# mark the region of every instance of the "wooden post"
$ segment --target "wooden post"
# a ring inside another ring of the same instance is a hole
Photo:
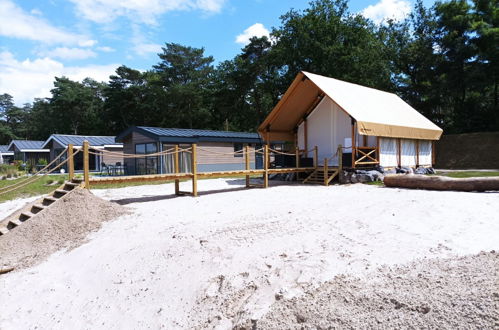
[[[432,167],[435,165],[436,155],[435,144],[436,146],[434,139],[431,143],[432,148],[431,153],[432,165],[431,163]]]
[[[245,168],[248,172],[250,169],[250,162],[249,147],[247,144],[245,147]],[[249,188],[250,186],[250,176],[248,175],[246,175],[246,187]]]
[[[295,164],[296,168],[299,168],[300,166],[300,154],[299,149],[297,146],[295,149]]]
[[[305,117],[304,122],[304,141],[305,157],[308,157],[308,129],[307,120]]]
[[[68,180],[71,181],[74,177],[74,163],[73,148],[73,144],[69,144],[68,147],[67,151],[68,163]]]
[[[339,145],[338,146],[338,167],[339,171],[342,171],[342,151],[343,149],[341,144]]]
[[[174,165],[174,171],[177,175],[179,172],[179,148],[178,143],[176,146],[175,144]],[[179,195],[180,193],[180,189],[179,185],[180,181],[179,179],[175,179],[175,195]]]
[[[84,177],[84,186],[87,190],[88,189],[90,188],[89,179],[89,143],[86,139],[83,143],[83,157]]]
[[[195,198],[196,197],[198,196],[197,187],[197,157],[196,144],[192,144],[192,176],[193,174],[192,181],[192,194]]]
[[[314,148],[314,166],[316,170],[318,167],[318,148],[316,145]]]
[[[264,149],[264,188],[268,188],[268,177],[269,159],[269,148],[268,144],[265,144]]]
[[[328,159],[326,158],[325,157],[323,166],[324,176],[324,185],[327,186],[328,186]]]
[[[380,136],[376,137],[376,150],[377,148],[376,154],[376,158],[378,162],[378,165],[382,165],[380,163],[380,137],[378,137]]]
[[[352,154],[352,162],[351,167],[354,168],[355,168],[355,162],[356,154],[355,156],[356,151],[355,148],[356,144],[355,137],[355,123],[352,118],[351,136],[352,134],[351,140],[352,148],[351,146]]]
[[[398,167],[401,167],[401,139],[399,139],[401,138],[397,139],[397,157]]]
[[[419,140],[416,140],[416,167],[419,167]]]

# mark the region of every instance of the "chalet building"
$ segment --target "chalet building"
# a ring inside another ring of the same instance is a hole
[[[259,127],[258,131],[264,140],[269,143],[276,141],[287,141],[303,150],[307,150],[310,158],[312,149],[317,145],[319,163],[338,167],[339,161],[338,145],[342,145],[342,165],[348,167],[362,167],[380,165],[384,167],[417,166],[432,166],[434,162],[434,141],[439,140],[442,134],[442,130],[395,94],[339,80],[301,71],[281,99],[265,120]]]
[[[50,150],[43,148],[44,141],[26,140],[12,140],[8,146],[7,150],[13,153],[14,160],[19,160],[25,163],[33,163],[34,165],[38,164],[41,159],[48,160]]]
[[[14,159],[14,153],[15,152],[8,150],[9,145],[0,145],[0,163],[3,164],[7,164],[11,163]]]
[[[93,153],[89,155],[90,160],[89,163],[91,171],[101,171],[106,167],[110,165],[123,164],[123,144],[115,142],[115,136],[96,136],[74,135],[52,134],[43,144],[43,148],[46,148],[49,152],[49,161],[53,160],[71,144],[76,148],[81,148],[86,139],[89,143],[90,149]],[[81,152],[75,155],[75,170],[79,171],[83,169],[83,153]],[[94,153],[98,153],[103,150],[114,152],[112,154],[108,153],[101,153],[101,155],[95,155]],[[66,156],[64,156],[60,161],[64,161]]]
[[[198,172],[241,170],[245,168],[245,161],[242,153],[232,154],[235,152],[240,151],[248,145],[251,153],[250,163],[251,169],[263,165],[263,157],[253,152],[255,147],[259,148],[262,142],[257,133],[250,133],[206,130],[148,127],[134,127],[127,129],[116,137],[116,141],[123,143],[123,149],[125,154],[143,155],[143,157],[133,158],[124,158],[128,175],[153,174],[165,174],[174,172],[174,157],[172,153],[160,157],[156,155],[147,156],[153,154],[171,149],[177,145],[181,148],[189,148],[194,142],[197,146],[197,165]],[[181,152],[179,156],[180,172],[191,172],[191,154],[187,152]]]

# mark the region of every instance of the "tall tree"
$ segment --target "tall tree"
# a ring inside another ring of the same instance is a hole
[[[176,125],[190,128],[197,127],[205,127],[209,122],[209,110],[207,105],[212,77],[214,70],[212,64],[214,60],[211,56],[204,56],[204,48],[196,48],[184,46],[173,43],[166,43],[162,53],[158,54],[161,60],[158,64],[153,66],[154,72],[158,74],[159,78],[154,85],[159,85],[166,91],[165,100],[166,104],[164,110],[169,114],[165,116],[176,120],[168,126]]]

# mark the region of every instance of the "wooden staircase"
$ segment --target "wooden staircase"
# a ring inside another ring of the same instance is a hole
[[[303,183],[316,184],[318,184],[328,186],[331,181],[339,174],[339,170],[338,167],[327,167],[327,169],[324,167],[319,167],[313,171],[308,177],[303,180]]]
[[[25,221],[29,220],[38,213],[49,207],[58,200],[66,195],[82,184],[82,179],[75,178],[70,181],[65,182],[62,186],[55,190],[52,194],[47,196],[42,199],[37,201],[25,210],[17,214],[11,216],[0,222],[0,236],[7,234],[11,230],[16,227],[20,225]]]

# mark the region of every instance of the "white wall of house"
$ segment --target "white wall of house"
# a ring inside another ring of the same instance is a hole
[[[307,148],[311,149],[317,146],[318,150],[319,164],[323,164],[324,158],[330,158],[335,155],[339,144],[345,145],[345,138],[350,138],[351,134],[351,121],[349,116],[333,101],[326,96],[316,107],[307,118]],[[298,128],[298,144],[300,149],[304,149],[304,122]],[[338,157],[336,156],[328,161],[330,166],[338,165]],[[313,156],[309,153],[309,157]]]
[[[324,158],[330,158],[335,155],[339,144],[345,147],[351,147],[351,118],[334,101],[327,97],[325,97],[310,114],[307,119],[307,146],[310,151],[316,145],[318,149],[319,164],[323,164]],[[399,155],[398,139],[381,137],[379,142],[380,150],[380,165],[386,167],[394,167],[398,166],[400,155],[400,161],[402,166],[416,166],[417,158],[416,140],[408,139],[400,139],[400,148],[401,154]],[[431,165],[432,159],[432,146],[431,141],[423,140],[419,140],[419,165]],[[378,143],[376,136],[368,136],[364,141],[364,136],[360,135],[356,131],[355,144],[358,146],[376,147]],[[300,149],[305,149],[304,123],[299,125],[297,133],[298,137],[298,145]],[[336,156],[328,161],[329,165],[334,166],[338,165],[338,157]],[[312,157],[312,152],[307,156]],[[345,152],[351,152],[348,148]]]

